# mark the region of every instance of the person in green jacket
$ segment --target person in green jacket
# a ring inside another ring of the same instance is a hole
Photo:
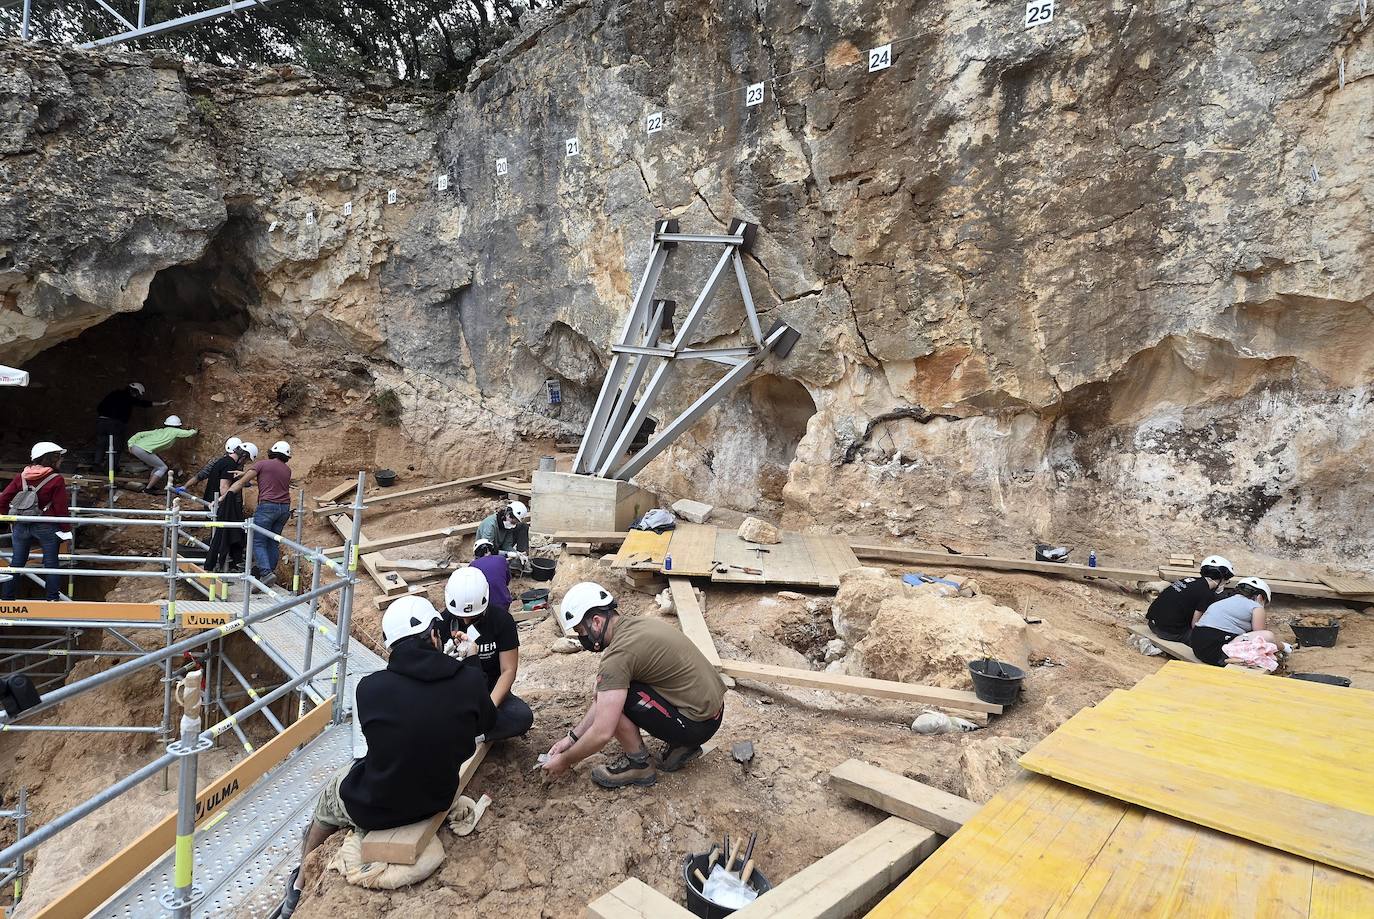
[[[530,569],[528,558],[529,544],[529,525],[530,513],[527,506],[521,501],[512,501],[480,522],[475,539],[489,541],[494,549],[507,559],[511,566],[513,574],[528,573]]]
[[[129,452],[139,460],[150,466],[150,476],[145,490],[151,491],[155,488],[159,479],[166,475],[168,467],[158,454],[179,439],[194,436],[198,433],[196,429],[183,428],[181,420],[176,414],[166,417],[162,428],[140,432],[129,438],[127,443]]]

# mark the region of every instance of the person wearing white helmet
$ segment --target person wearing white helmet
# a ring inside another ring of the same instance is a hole
[[[302,860],[340,828],[361,832],[401,827],[447,812],[456,797],[461,766],[475,753],[478,737],[491,729],[496,713],[487,693],[480,668],[473,662],[458,660],[441,652],[439,611],[423,596],[408,596],[395,600],[382,615],[382,635],[388,658],[386,669],[363,676],[354,690],[353,717],[356,723],[354,761],[335,775],[322,792],[302,844]],[[298,906],[303,885],[300,865],[290,875],[280,915],[289,918]]]
[[[517,570],[527,574],[530,569],[528,558],[530,509],[522,502],[517,500],[510,502],[482,520],[476,533],[476,540],[487,540],[498,553],[507,558]]]
[[[1220,588],[1233,577],[1233,567],[1227,559],[1218,555],[1210,555],[1201,562],[1198,577],[1185,577],[1174,582],[1166,588],[1152,601],[1146,615],[1150,630],[1162,639],[1185,642],[1198,616],[1220,597]]]
[[[179,439],[193,437],[198,433],[196,429],[185,427],[178,415],[170,415],[163,421],[163,427],[137,433],[128,439],[128,451],[151,468],[146,490],[151,491],[156,487],[157,483],[168,471],[167,465],[159,455]]]
[[[206,482],[203,496],[206,501],[212,501],[221,492],[221,480],[232,477],[224,474],[231,467],[235,474],[242,468],[243,456],[240,452],[243,442],[238,436],[231,436],[226,441],[223,454],[212,459],[185,484],[189,486],[202,482]]]
[[[242,494],[238,492],[230,493],[230,487],[239,476],[244,466],[257,458],[257,446],[231,437],[226,445],[227,455],[218,458],[203,472],[208,480],[205,495],[206,500],[219,499],[216,508],[216,521],[241,524],[245,517]],[[242,569],[246,538],[242,528],[223,527],[212,530],[205,566],[208,571],[229,571]]]
[[[1256,577],[1243,577],[1238,580],[1233,594],[1210,605],[1197,619],[1190,636],[1189,644],[1201,662],[1224,667],[1229,661],[1223,649],[1226,644],[1243,635],[1258,637],[1280,646],[1275,634],[1267,628],[1266,608],[1272,599],[1272,593],[1266,581]]]
[[[499,555],[486,555],[450,575],[445,587],[445,638],[453,641],[456,654],[462,657],[476,657],[482,668],[491,700],[497,709],[497,721],[487,735],[487,741],[497,741],[523,735],[532,727],[534,716],[529,706],[511,691],[519,669],[519,639],[516,623],[509,611],[509,594],[505,586],[509,581],[508,565]],[[497,597],[496,589],[499,585],[504,601]],[[478,565],[493,563],[492,571]]]
[[[551,778],[560,776],[578,762],[602,749],[613,738],[619,742],[623,755],[590,771],[592,781],[604,788],[618,789],[631,785],[653,785],[658,774],[641,735],[641,729],[666,743],[656,767],[674,772],[701,755],[701,745],[714,736],[722,723],[725,687],[714,667],[678,627],[652,616],[620,617],[614,597],[600,583],[582,582],[567,590],[557,614],[564,630],[573,630],[584,648],[602,654],[596,679],[595,700],[579,723],[551,747],[542,768]]]
[[[270,447],[267,458],[257,461],[225,491],[226,495],[240,493],[250,484],[256,481],[258,485],[258,499],[253,516],[254,525],[280,535],[292,513],[290,490],[292,483],[292,472],[288,464],[292,453],[291,444],[279,440]],[[280,559],[280,543],[265,536],[253,540],[253,576],[268,585],[275,583],[275,569]]]
[[[145,398],[145,388],[142,383],[132,382],[105,395],[97,405],[96,442],[92,469],[106,470],[109,459],[110,438],[114,437],[114,464],[117,472],[127,442],[127,429],[135,407],[148,408],[167,405],[170,401],[154,402]]]
[[[59,471],[65,450],[54,442],[45,441],[34,444],[30,451],[30,463],[0,493],[0,514],[34,517],[65,517],[69,515],[68,493],[65,481]],[[68,524],[15,521],[12,525],[12,554],[9,566],[21,569],[27,565],[32,546],[36,541],[42,548],[44,568],[58,569],[61,541],[71,540]],[[60,574],[44,575],[45,599],[52,601],[60,600]],[[0,587],[0,599],[14,600],[21,577],[16,575],[7,579]]]

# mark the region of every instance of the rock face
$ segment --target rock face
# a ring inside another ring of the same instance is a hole
[[[291,367],[324,351],[356,361],[399,396],[406,437],[454,467],[524,436],[575,430],[586,417],[648,253],[652,220],[674,216],[686,231],[720,232],[733,217],[761,226],[744,267],[765,325],[782,319],[803,332],[795,351],[761,371],[643,472],[645,487],[730,508],[883,535],[1072,542],[1157,561],[1159,551],[1237,546],[1260,552],[1372,563],[1374,321],[1373,46],[1356,6],[1297,0],[1281,14],[1233,4],[1147,8],[1083,0],[1042,28],[1022,29],[1020,10],[955,2],[759,3],[755,5],[575,2],[480,66],[466,91],[441,100],[379,95],[278,71],[222,72],[130,53],[100,56],[0,45],[0,360],[18,364],[118,312],[137,310],[158,273],[215,255],[247,281],[250,325],[242,344]],[[710,256],[681,247],[658,287],[685,311],[710,269]],[[737,293],[723,285],[695,340],[730,345],[745,326]],[[696,366],[673,380],[656,413],[669,419],[719,374]],[[869,73],[865,49],[895,39],[892,67]],[[745,107],[745,84],[765,81],[763,103]],[[548,405],[547,379],[561,382],[562,404]],[[663,131],[645,132],[651,112],[664,113]]]

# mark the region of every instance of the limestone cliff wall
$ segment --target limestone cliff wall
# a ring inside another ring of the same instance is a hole
[[[1370,381],[1374,376],[1374,49],[1357,7],[1300,0],[1275,10],[1218,2],[1064,3],[1049,27],[1023,29],[1021,11],[1001,2],[773,2],[573,4],[484,63],[465,92],[439,100],[324,84],[305,74],[215,72],[140,56],[101,58],[6,48],[0,64],[0,288],[17,296],[0,321],[0,354],[16,362],[118,310],[136,310],[153,274],[223,242],[254,274],[253,336],[288,355],[327,346],[357,356],[400,392],[417,441],[436,454],[462,453],[474,430],[495,437],[575,429],[590,405],[612,340],[647,255],[651,221],[673,215],[688,229],[716,230],[740,216],[762,227],[747,273],[765,320],[782,318],[804,332],[800,344],[645,471],[646,484],[743,508],[784,509],[789,522],[932,536],[1061,540],[1122,550],[1247,545],[1258,552],[1374,562]],[[707,264],[683,253],[660,289],[689,299]],[[727,341],[743,322],[736,298],[726,293],[702,340]],[[864,49],[895,39],[893,67],[869,74]],[[566,404],[551,410],[542,399],[545,378],[562,380]],[[766,81],[764,104],[745,109],[743,86]],[[676,388],[667,409],[691,399],[697,377]],[[663,110],[665,130],[646,135],[643,118]],[[583,152],[565,158],[564,138],[577,136]]]

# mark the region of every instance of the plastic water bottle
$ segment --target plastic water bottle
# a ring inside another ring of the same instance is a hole
[[[1097,567],[1097,554],[1095,549],[1090,551],[1088,559],[1088,567],[1093,568]]]
[[[664,571],[671,571],[672,567],[672,559],[671,554],[666,554],[664,559],[663,568]]]

